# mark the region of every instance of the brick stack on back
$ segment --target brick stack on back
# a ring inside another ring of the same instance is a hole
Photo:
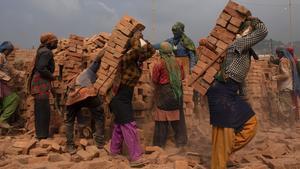
[[[105,53],[102,59],[100,69],[97,74],[98,74],[98,78],[95,84],[94,85],[99,91],[101,95],[105,95],[109,89],[110,89],[115,78],[117,72],[117,68],[122,59],[123,55],[129,50],[128,45],[128,43],[133,34],[136,30],[142,30],[146,27],[139,22],[133,18],[128,16],[123,16],[119,23],[115,26],[113,30],[107,46],[105,49]]]
[[[251,15],[250,11],[243,6],[236,3],[232,1],[229,1],[225,8],[222,12],[217,20],[217,24],[206,39],[207,40],[200,40],[199,45],[197,49],[197,53],[199,58],[199,60],[197,64],[194,68],[190,77],[188,83],[194,87],[194,89],[198,91],[201,95],[205,95],[208,89],[212,84],[214,80],[214,77],[220,69],[220,64],[224,58],[222,54],[226,49],[235,39],[240,27],[242,23],[246,20],[247,16]]]

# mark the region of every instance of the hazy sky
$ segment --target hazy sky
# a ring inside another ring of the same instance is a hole
[[[19,46],[28,48],[39,44],[39,37],[42,32],[53,32],[60,37],[67,37],[72,33],[84,36],[90,36],[99,32],[111,32],[113,27],[123,14],[127,14],[136,18],[145,24],[146,28],[144,33],[146,38],[153,42],[158,42],[172,36],[170,28],[176,21],[180,21],[184,23],[186,32],[196,43],[199,38],[206,36],[214,25],[217,18],[227,1],[228,0],[155,0],[154,4],[152,0],[1,0],[0,7],[0,41],[10,40]],[[288,0],[235,0],[244,5],[252,11],[253,15],[258,16],[266,23],[269,29],[269,38],[276,40],[289,41],[289,21]],[[292,0],[293,5],[292,9],[293,19],[293,40],[300,40],[300,0]],[[157,24],[153,30],[153,20]]]

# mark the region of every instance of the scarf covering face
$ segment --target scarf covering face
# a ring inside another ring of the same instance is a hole
[[[58,40],[56,36],[52,33],[50,32],[46,32],[48,33],[43,33],[40,38],[40,40],[41,44],[45,45],[57,40]]]
[[[178,100],[181,98],[182,94],[182,89],[181,76],[181,72],[180,67],[177,63],[174,55],[172,51],[172,45],[167,42],[162,42],[160,45],[160,50],[159,48],[160,55],[165,62],[166,66],[169,76],[170,84],[172,88],[172,90],[177,100]]]
[[[282,56],[283,57],[284,57],[290,60],[290,62],[292,66],[293,83],[293,89],[295,93],[299,96],[300,94],[300,80],[299,75],[298,73],[296,64],[293,57],[287,49],[280,47],[276,49],[276,52],[281,54]]]
[[[185,27],[183,23],[179,22],[176,22],[172,27],[172,31],[174,35],[174,40],[177,41],[181,40],[183,43],[184,47],[190,51],[194,51],[195,53],[195,46],[192,40],[185,35],[184,30]]]

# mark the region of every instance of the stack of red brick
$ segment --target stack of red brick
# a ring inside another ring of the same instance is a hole
[[[91,36],[93,37],[85,38],[84,43],[85,52],[84,53],[84,57],[87,58],[88,61],[92,61],[95,57],[103,48],[108,41],[110,37],[110,34],[105,32],[101,32],[101,33]]]
[[[105,53],[102,59],[100,69],[97,74],[98,74],[98,78],[94,86],[98,89],[101,95],[105,95],[109,89],[110,89],[115,78],[117,72],[117,68],[124,54],[129,50],[128,47],[128,43],[133,34],[136,30],[142,30],[146,27],[139,22],[133,18],[128,16],[124,16],[115,27],[108,42],[108,44],[106,48],[105,49]]]
[[[214,81],[214,77],[220,69],[220,64],[222,61],[224,55],[222,54],[226,49],[235,39],[236,35],[238,32],[239,28],[246,18],[251,14],[250,11],[243,6],[236,3],[232,1],[229,1],[225,8],[220,15],[215,26],[209,36],[204,40],[200,40],[199,45],[197,52],[199,57],[199,61],[194,68],[191,76],[189,80],[189,85],[192,85],[200,94],[205,95],[208,89]]]
[[[281,119],[278,118],[279,107],[278,106],[278,94],[277,81],[272,80],[272,76],[277,75],[278,73],[278,65],[276,65],[269,63],[270,56],[260,56],[260,60],[252,60],[250,70],[246,79],[246,83],[245,90],[246,97],[251,106],[258,115],[262,126],[269,124],[264,122],[269,122],[271,119],[276,121]]]
[[[154,101],[154,95],[155,91],[154,87],[152,83],[151,76],[152,69],[154,64],[158,58],[157,56],[153,56],[153,57],[149,59],[143,63],[143,67],[142,74],[137,85],[136,86],[134,90],[133,103],[132,101],[134,112],[135,110],[135,118],[140,119],[147,119],[146,114],[152,114],[148,112],[152,110]]]

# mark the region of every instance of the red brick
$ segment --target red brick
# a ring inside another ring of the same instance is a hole
[[[215,79],[213,75],[212,77],[211,74],[207,72],[206,72],[203,77],[203,78],[207,83],[211,84],[214,80]]]
[[[228,30],[233,33],[238,33],[239,29],[239,28],[231,24],[230,23],[227,27]]]
[[[208,36],[208,38],[207,38],[209,43],[210,43],[214,45],[216,44],[218,40],[214,37],[212,36]]]
[[[230,21],[231,24],[239,28],[244,20],[243,19],[235,18],[237,17],[232,17]]]
[[[220,40],[219,40],[216,45],[217,45],[217,47],[222,49],[225,50],[228,46],[229,45],[224,42]]]
[[[216,26],[214,30],[211,33],[211,35],[220,40],[224,41],[224,42],[229,44],[230,43],[234,40],[235,36],[235,35],[224,28],[220,27],[221,26]]]
[[[209,69],[205,72],[211,76],[215,76],[216,75],[218,71],[213,67],[209,67],[211,68],[207,68]]]
[[[200,62],[202,62],[206,64],[209,64],[213,62],[213,60],[208,57],[204,55],[201,55],[199,58]]]
[[[229,1],[226,6],[227,7],[228,7],[235,10],[238,8],[239,4],[238,4],[231,0],[229,0]]]
[[[227,27],[228,21],[224,20],[223,18],[219,18],[217,21],[217,25],[219,25],[225,28]]]
[[[194,89],[197,91],[203,96],[206,94],[207,90],[208,89],[205,89],[197,80],[193,85]]]
[[[220,64],[216,63],[215,62],[212,66],[215,70],[219,71],[221,67]]]
[[[229,21],[231,18],[232,17],[228,14],[224,12],[223,11],[220,15],[220,18],[222,18],[227,21]]]
[[[246,17],[242,16],[240,13],[233,9],[228,7],[225,7],[224,12],[225,12],[231,16],[234,17],[241,19],[244,19],[245,21]]]
[[[206,47],[202,46],[200,46],[199,49],[199,53],[202,55],[204,55],[208,57],[212,60],[213,60],[217,59],[217,55],[212,51]]]
[[[117,29],[125,35],[127,36],[131,36],[132,32],[124,26],[120,24],[118,24],[114,27]]]
[[[242,14],[247,16],[251,16],[251,14],[250,10],[249,10],[245,7],[241,5],[239,5],[236,9],[238,12]]]

